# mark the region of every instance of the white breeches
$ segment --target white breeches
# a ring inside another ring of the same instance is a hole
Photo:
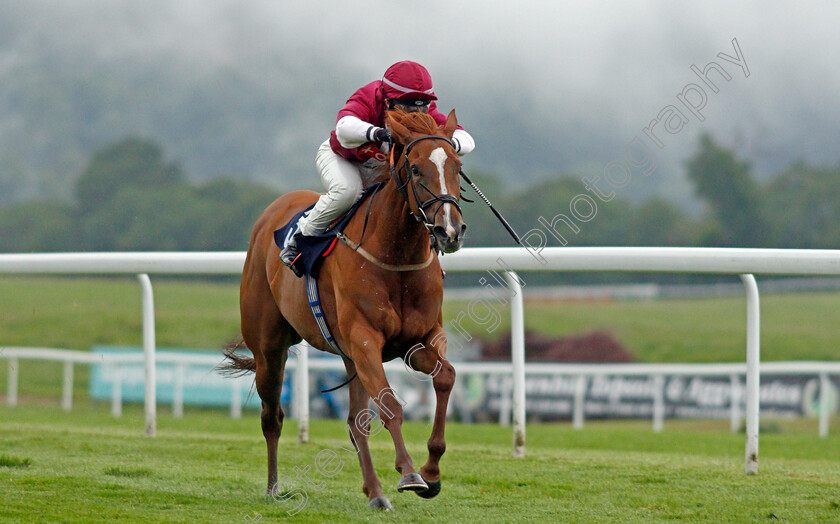
[[[321,145],[316,154],[315,162],[318,173],[327,192],[322,194],[311,211],[300,219],[298,226],[303,235],[315,235],[323,232],[331,222],[349,209],[360,198],[363,188],[363,183],[359,169],[352,163],[334,152],[330,146],[329,139]]]

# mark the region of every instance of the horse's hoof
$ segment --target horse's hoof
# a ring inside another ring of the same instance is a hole
[[[421,497],[426,499],[430,499],[436,497],[440,493],[441,489],[441,480],[435,481],[427,481],[428,489],[424,491],[417,491],[416,494]]]
[[[388,511],[392,511],[393,507],[388,498],[383,496],[372,499],[369,503],[369,507],[376,510]]]
[[[397,487],[398,492],[409,491],[413,491],[417,492],[430,489],[419,473],[410,473],[403,476],[400,480]]]

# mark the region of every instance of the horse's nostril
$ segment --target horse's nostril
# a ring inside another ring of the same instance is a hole
[[[464,238],[466,230],[467,230],[467,226],[466,224],[462,224],[461,227],[459,238]]]
[[[444,240],[447,238],[446,229],[442,226],[437,225],[433,227],[433,234],[438,238]]]

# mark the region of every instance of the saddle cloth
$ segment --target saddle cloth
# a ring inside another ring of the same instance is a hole
[[[297,239],[297,243],[305,269],[305,274],[317,278],[320,267],[325,257],[331,253],[338,239],[336,233],[342,231],[355,213],[368,198],[377,191],[382,184],[378,183],[365,188],[360,198],[344,215],[340,217],[322,234],[313,236],[302,236]],[[278,247],[282,250],[290,240],[297,228],[297,224],[300,218],[312,209],[314,204],[293,216],[287,224],[274,232],[274,240]]]

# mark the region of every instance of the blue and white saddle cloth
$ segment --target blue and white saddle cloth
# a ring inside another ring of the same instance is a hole
[[[337,344],[329,329],[320,301],[317,283],[317,276],[324,258],[332,252],[338,239],[336,233],[343,231],[349,221],[366,199],[371,198],[382,184],[374,184],[364,190],[361,197],[348,212],[323,234],[314,236],[302,236],[297,239],[297,243],[305,269],[306,287],[308,303],[321,333],[335,354],[344,356],[349,359]],[[299,219],[312,209],[313,205],[298,213],[285,225],[274,232],[274,239],[281,251],[291,239],[296,230]]]

